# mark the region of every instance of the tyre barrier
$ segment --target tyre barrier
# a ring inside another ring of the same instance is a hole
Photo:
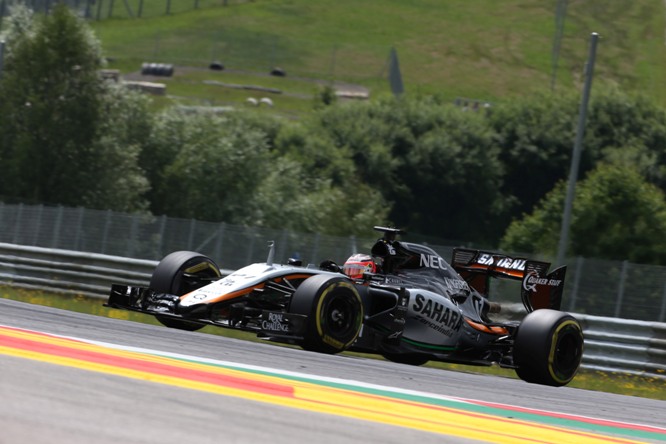
[[[275,67],[271,69],[270,74],[270,75],[280,77],[286,77],[286,75],[287,75],[285,70],[279,67]]]
[[[172,64],[152,63],[142,63],[141,75],[149,75],[165,77],[171,77],[174,72],[174,67]]]

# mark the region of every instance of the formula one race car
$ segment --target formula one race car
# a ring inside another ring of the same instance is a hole
[[[519,377],[528,382],[556,386],[568,384],[576,374],[582,358],[583,338],[581,327],[574,317],[559,311],[566,268],[562,266],[548,274],[549,263],[509,257],[501,254],[461,248],[454,249],[451,266],[430,247],[396,240],[397,235],[406,233],[394,228],[374,227],[384,235],[372,246],[371,255],[355,255],[342,267],[325,260],[319,267],[305,266],[294,260],[284,265],[273,263],[274,248],[271,242],[267,261],[246,266],[224,277],[212,259],[194,252],[180,251],[166,256],[155,269],[148,288],[113,284],[106,306],[152,314],[167,327],[194,330],[210,325],[251,331],[268,340],[298,345],[307,350],[334,354],[347,350],[378,354],[394,362],[417,365],[433,360],[475,365],[497,365],[514,369]],[[492,322],[489,316],[498,305],[488,299],[490,277],[521,280],[521,300],[528,313],[521,322]]]

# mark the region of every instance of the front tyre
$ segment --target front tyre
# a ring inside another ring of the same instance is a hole
[[[354,285],[348,278],[325,275],[317,275],[305,280],[297,289],[292,296],[288,312],[308,316],[303,341],[300,345],[307,350],[330,354],[338,353],[346,349],[354,343],[360,334],[364,313],[360,294]]]
[[[149,287],[157,293],[166,293],[181,296],[197,289],[221,277],[219,267],[209,258],[196,252],[186,251],[178,251],[168,255],[160,261],[152,275]],[[167,327],[190,331],[194,331],[203,328],[204,324],[159,315],[155,315],[156,319]]]
[[[531,383],[553,386],[562,386],[568,384],[574,377],[580,365],[583,352],[583,336],[581,327],[577,320],[572,316],[556,310],[544,309],[539,309],[527,315],[518,328],[514,343],[514,362],[517,366],[516,373],[521,379]]]

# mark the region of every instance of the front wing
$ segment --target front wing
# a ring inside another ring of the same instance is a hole
[[[220,327],[255,332],[258,336],[278,341],[293,342],[302,340],[305,333],[307,316],[280,311],[264,310],[248,310],[248,314],[244,314],[242,308],[232,320],[220,318],[213,315],[213,307],[202,307],[202,310],[196,310],[186,315],[179,313],[178,306],[179,296],[155,292],[148,288],[142,287],[113,284],[110,293],[108,300],[105,306],[113,308],[128,310],[156,316],[165,319],[181,320],[190,323],[198,323],[202,325],[212,325]]]

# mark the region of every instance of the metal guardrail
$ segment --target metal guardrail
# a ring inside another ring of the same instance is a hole
[[[112,283],[123,283],[146,286],[158,261],[135,259],[92,253],[0,243],[0,283],[17,287],[103,298],[107,296]],[[655,378],[666,381],[666,323],[639,321],[578,314],[573,315],[582,323],[585,339],[585,348],[582,368],[612,373],[616,372]],[[508,312],[519,315],[518,311],[508,307]],[[222,270],[223,274],[228,274],[233,270]]]
[[[61,293],[76,294],[99,298],[107,297],[111,283],[126,283],[136,285],[148,285],[152,273],[158,262],[147,260],[132,259],[93,253],[25,246],[4,243],[0,243],[0,282],[16,287],[53,291]]]
[[[585,348],[583,362],[585,368],[605,372],[618,372],[662,379],[666,381],[666,323],[650,322],[582,315],[576,315],[583,328],[585,339]]]

